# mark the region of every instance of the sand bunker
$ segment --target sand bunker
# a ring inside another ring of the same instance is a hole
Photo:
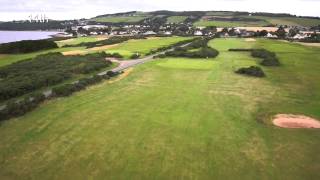
[[[320,43],[309,43],[297,42],[297,43],[305,46],[316,47],[320,47]]]
[[[113,80],[109,80],[108,83],[111,84],[121,80],[126,77],[132,72],[133,68],[130,68],[128,69],[121,74],[115,79]]]
[[[320,121],[317,120],[306,116],[301,115],[283,114],[280,114],[276,115],[273,121],[273,124],[279,127],[286,128],[320,128]]]
[[[252,38],[246,38],[245,41],[248,42],[255,42],[256,40]]]

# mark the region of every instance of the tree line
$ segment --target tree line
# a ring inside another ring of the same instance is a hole
[[[162,58],[167,57],[178,57],[197,58],[213,58],[217,56],[218,56],[219,52],[215,49],[210,47],[207,45],[211,38],[197,38],[197,39],[193,41],[189,44],[187,46],[181,47],[177,47],[172,51],[168,51],[164,54],[162,54],[156,57]],[[200,50],[192,51],[194,49],[198,49]]]

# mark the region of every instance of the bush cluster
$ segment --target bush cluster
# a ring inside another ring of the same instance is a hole
[[[92,54],[81,56],[64,56],[60,53],[49,53],[49,54],[37,56],[36,58],[23,61],[6,66],[0,68],[0,101],[7,100],[11,98],[17,97],[41,88],[53,85],[60,83],[76,74],[85,74],[96,71],[103,68],[108,67],[113,63],[105,60],[105,53]]]
[[[264,66],[279,66],[280,64],[280,63],[274,52],[271,52],[267,50],[263,49],[256,49],[252,51],[251,54],[254,57],[261,58],[263,59],[260,64]]]
[[[166,56],[175,57],[179,57],[196,58],[212,58],[216,57],[219,53],[218,51],[212,48],[208,47],[203,47],[198,51],[191,52],[184,49],[178,48],[173,51],[166,52],[165,54]]]
[[[218,56],[219,52],[217,50],[210,47],[207,44],[210,39],[208,38],[197,38],[195,39],[187,45],[183,47],[177,46],[173,51],[169,51],[164,54],[160,54],[160,55],[153,57],[155,58],[174,57],[178,57],[197,58],[213,58],[217,56]],[[200,49],[197,51],[189,51],[193,49]]]
[[[123,58],[124,57],[120,54],[118,53],[106,53],[106,57],[118,58],[119,59]]]
[[[241,68],[236,71],[236,73],[240,74],[249,75],[247,76],[261,77],[265,77],[265,74],[261,68],[257,66],[250,66],[252,67],[245,68]]]
[[[131,55],[130,58],[131,59],[137,59],[142,56],[138,53],[135,53]]]
[[[242,51],[247,52],[251,52],[251,56],[253,57],[260,58],[264,59],[260,62],[261,65],[266,66],[279,66],[280,64],[280,63],[274,52],[271,52],[265,49],[244,49],[239,48],[235,49],[229,49],[229,51],[233,51],[238,52]]]
[[[180,41],[174,44],[167,46],[162,47],[152,50],[148,53],[146,54],[147,56],[150,55],[155,54],[159,52],[162,52],[167,50],[172,49],[176,47],[178,47],[185,44],[190,43],[196,39],[198,38],[193,38],[195,39],[191,39]]]
[[[37,51],[42,50],[57,48],[58,48],[57,44],[53,41],[45,40],[23,40],[25,41],[12,42],[8,43],[0,44],[0,54],[11,54],[28,53]]]
[[[251,52],[255,49],[244,49],[240,48],[237,48],[233,49],[229,49],[229,51],[242,52]]]

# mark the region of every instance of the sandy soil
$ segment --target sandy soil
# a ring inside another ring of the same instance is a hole
[[[246,38],[245,41],[248,42],[255,42],[257,40],[253,38]]]
[[[119,81],[126,77],[132,72],[133,68],[130,68],[126,70],[115,79],[113,80],[108,81],[109,84]]]
[[[306,116],[301,115],[283,114],[280,114],[276,115],[273,121],[273,124],[276,126],[284,128],[320,128],[320,121],[317,120]]]
[[[316,47],[320,47],[320,43],[305,43],[301,42],[297,42],[295,43],[300,44],[306,46]]]
[[[5,57],[9,55],[4,54],[0,54],[0,59]]]
[[[102,36],[97,36],[97,39],[98,41],[108,39],[109,37],[105,35],[100,35]]]
[[[87,51],[83,50],[73,50],[75,51],[70,51],[62,52],[62,54],[66,56],[69,55],[83,55],[87,53]]]

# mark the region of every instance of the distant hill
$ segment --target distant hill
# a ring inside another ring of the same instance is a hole
[[[166,20],[166,23],[180,23],[184,22],[188,23],[192,23],[196,26],[215,26],[222,27],[245,26],[275,26],[279,25],[296,26],[301,26],[310,27],[320,25],[320,17],[307,17],[297,16],[289,14],[259,13],[240,12],[224,11],[183,11],[179,12],[175,11],[171,11],[161,10],[163,11],[144,12],[134,11],[121,13],[100,15],[89,20],[93,22],[98,22],[104,24],[137,24],[149,20],[156,18],[161,18]]]

